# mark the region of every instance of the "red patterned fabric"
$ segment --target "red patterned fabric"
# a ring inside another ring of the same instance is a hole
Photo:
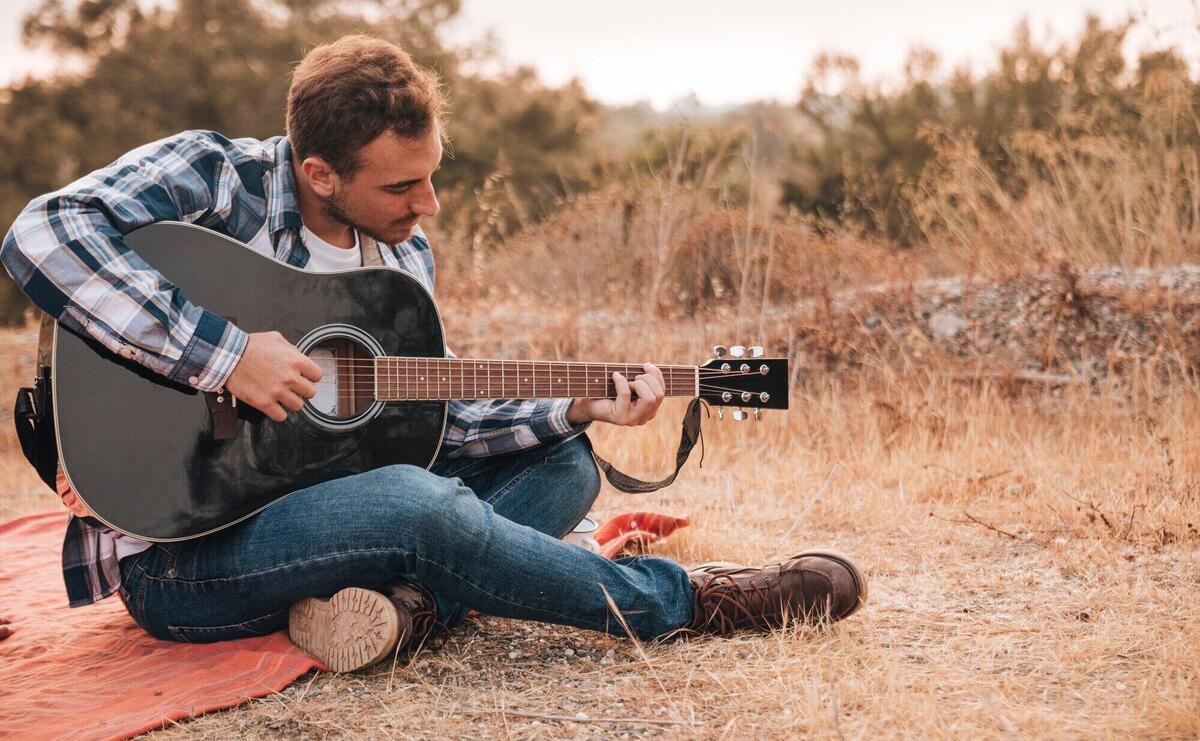
[[[670,535],[674,531],[689,524],[688,517],[677,517],[651,512],[627,512],[612,517],[599,527],[594,537],[601,547],[601,554],[610,559],[618,556],[622,551],[635,547],[640,547]]]

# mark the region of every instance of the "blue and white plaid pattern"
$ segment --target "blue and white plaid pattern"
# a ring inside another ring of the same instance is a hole
[[[303,268],[310,256],[300,237],[301,218],[295,190],[291,149],[286,138],[230,140],[211,131],[189,131],[145,145],[60,190],[34,199],[19,215],[0,246],[0,261],[30,299],[69,330],[86,336],[166,377],[209,391],[221,387],[246,348],[247,334],[221,317],[189,302],[178,289],[129,249],[122,236],[149,223],[168,220],[193,222],[234,238],[279,261]],[[584,428],[566,422],[569,399],[452,401],[441,457],[483,457],[507,453],[576,434]],[[118,589],[119,569],[114,545],[117,534],[89,518],[69,520],[63,551],[64,577],[71,606],[89,604],[109,596]],[[394,245],[375,245],[385,265],[409,272],[433,292],[435,272],[431,249],[419,227],[408,241]]]

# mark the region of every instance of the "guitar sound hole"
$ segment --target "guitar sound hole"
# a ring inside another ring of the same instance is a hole
[[[316,383],[316,395],[307,402],[317,412],[325,417],[337,420],[352,419],[366,411],[375,401],[373,354],[365,347],[354,340],[342,337],[330,337],[320,341],[307,351],[308,356],[322,368],[322,380]]]

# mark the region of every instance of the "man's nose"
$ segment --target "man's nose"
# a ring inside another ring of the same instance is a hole
[[[440,204],[436,195],[435,189],[431,183],[427,181],[420,188],[416,194],[411,207],[414,213],[430,217],[435,216],[440,210]]]

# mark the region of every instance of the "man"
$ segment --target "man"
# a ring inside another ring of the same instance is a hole
[[[167,639],[204,642],[270,633],[287,625],[294,641],[338,672],[358,669],[457,625],[471,607],[487,614],[560,623],[621,634],[626,630],[608,607],[610,598],[631,631],[644,640],[688,631],[721,633],[781,626],[788,617],[839,620],[859,609],[867,595],[865,578],[849,557],[816,549],[761,569],[714,562],[688,571],[668,559],[645,556],[611,561],[560,540],[588,512],[599,490],[599,477],[581,433],[591,421],[638,426],[653,418],[663,398],[663,375],[649,363],[633,380],[614,374],[617,398],[451,402],[443,451],[430,470],[398,465],[332,481],[293,493],[250,519],[212,535],[176,543],[148,543],[103,527],[64,486],[59,490],[73,510],[64,546],[64,574],[72,607],[119,593],[134,620],[151,634]],[[90,337],[159,374],[208,392],[222,387],[278,422],[313,398],[321,369],[276,332],[247,334],[216,314],[192,303],[124,244],[123,235],[154,220],[184,220],[222,232],[272,258],[312,271],[380,264],[408,271],[433,291],[435,267],[419,219],[436,215],[439,206],[431,179],[441,160],[445,102],[437,78],[389,42],[353,35],[311,51],[294,71],[288,99],[287,135],[260,142],[193,130],[146,145],[57,192],[35,199],[18,217],[0,249],[0,260],[30,298],[68,330]]]

